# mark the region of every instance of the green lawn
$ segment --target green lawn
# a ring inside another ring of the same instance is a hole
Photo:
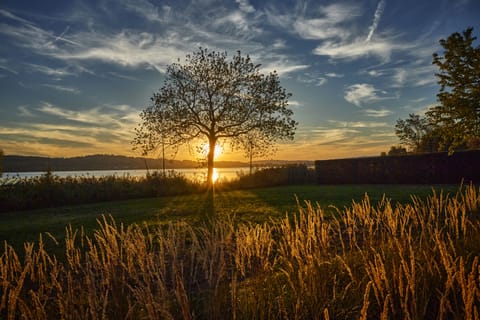
[[[21,248],[24,241],[37,241],[40,233],[49,232],[61,241],[64,236],[66,226],[70,225],[74,228],[84,227],[88,233],[97,226],[96,220],[103,214],[112,215],[116,221],[127,224],[134,223],[162,224],[182,220],[195,224],[201,222],[204,218],[202,211],[205,205],[205,195],[193,195],[170,197],[141,199],[111,202],[37,210],[5,213],[0,214],[0,241],[5,240],[16,248]],[[351,204],[353,200],[360,201],[367,192],[373,204],[379,201],[384,194],[394,202],[409,202],[411,193],[423,197],[432,193],[432,186],[420,185],[338,185],[334,186],[314,185],[303,185],[233,191],[217,191],[215,195],[215,209],[218,214],[234,214],[236,221],[246,221],[254,223],[267,221],[271,218],[284,217],[286,213],[294,214],[297,210],[297,197],[301,205],[306,201],[318,203],[327,210],[330,205],[342,208]],[[433,188],[438,191],[442,190],[449,193],[456,193],[458,185],[440,185]]]

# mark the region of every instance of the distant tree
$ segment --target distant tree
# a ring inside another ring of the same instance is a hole
[[[397,120],[395,127],[395,133],[399,138],[402,144],[410,148],[411,151],[416,152],[422,152],[422,143],[423,139],[427,136],[430,130],[429,124],[426,118],[416,114],[409,114],[409,117],[405,120],[401,119]]]
[[[279,77],[275,72],[265,75],[259,72],[260,65],[253,64],[249,56],[243,56],[239,52],[228,62],[227,53],[216,52],[201,48],[196,52],[186,56],[185,64],[174,63],[167,67],[165,84],[152,98],[152,105],[146,108],[140,115],[143,121],[137,131],[138,144],[147,143],[147,150],[162,137],[168,145],[174,145],[190,143],[199,139],[206,139],[209,147],[207,162],[208,168],[207,181],[209,188],[213,187],[214,152],[216,144],[221,140],[244,141],[247,134],[256,131],[273,141],[289,139],[293,139],[297,123],[292,119],[293,113],[288,107],[288,99],[291,95],[280,85]],[[235,146],[244,146],[240,143],[234,143]]]
[[[253,159],[258,158],[265,157],[272,154],[276,152],[276,148],[272,141],[269,137],[259,130],[253,130],[236,140],[240,144],[240,148],[244,150],[246,156],[249,160],[249,169],[251,175],[253,172]]]
[[[444,49],[443,56],[437,53],[433,54],[433,64],[437,65],[440,71],[436,74],[441,89],[437,95],[440,105],[431,108],[427,113],[430,122],[436,129],[440,138],[440,148],[447,148],[451,152],[459,148],[464,148],[472,138],[480,137],[480,46],[474,47],[473,42],[477,39],[472,34],[474,28],[470,27],[461,33],[455,32],[446,39],[441,39],[440,44]]]
[[[391,146],[391,147],[388,153],[388,156],[394,156],[405,155],[407,154],[407,150],[403,147],[399,146]]]
[[[172,151],[172,155],[175,155],[178,150],[178,144],[181,140],[171,136],[166,132],[167,126],[166,124],[167,120],[162,117],[163,115],[154,114],[150,108],[146,108],[140,115],[141,119],[143,120],[139,128],[135,128],[136,135],[132,142],[132,150],[140,150],[142,156],[146,156],[153,151],[160,151],[162,156],[162,172],[165,177],[166,175],[166,153],[168,150]],[[147,171],[149,170],[145,158],[145,163]]]

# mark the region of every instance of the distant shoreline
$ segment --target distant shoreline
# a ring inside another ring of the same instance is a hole
[[[56,158],[32,156],[5,155],[2,160],[3,172],[6,173],[26,172],[69,171],[125,170],[163,170],[163,163],[162,159],[135,157],[112,155],[92,155],[79,157],[63,158]],[[189,160],[177,160],[165,159],[165,169],[196,169],[204,167],[201,162]],[[253,167],[258,167],[282,165],[298,163],[302,163],[308,165],[313,165],[313,161],[293,161],[273,160],[267,161],[253,161]],[[215,161],[215,167],[220,168],[228,168],[249,167],[249,162],[233,161]]]

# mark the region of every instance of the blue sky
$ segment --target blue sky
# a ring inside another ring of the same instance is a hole
[[[435,75],[436,67],[432,65],[432,53],[442,51],[437,41],[470,26],[474,27],[474,35],[480,35],[480,0],[448,0],[426,1],[420,0],[278,1],[233,0],[229,1],[197,0],[184,1],[131,0],[15,1],[4,0],[0,4],[0,146],[6,154],[57,156],[73,156],[93,154],[112,154],[135,155],[130,146],[140,111],[147,105],[152,94],[162,86],[166,66],[201,47],[228,52],[230,56],[238,50],[251,56],[254,62],[262,64],[262,72],[278,71],[283,87],[293,94],[290,105],[299,124],[294,143],[279,146],[275,159],[324,159],[376,155],[398,142],[394,132],[395,121],[412,113],[421,113],[436,102],[437,85]],[[222,160],[243,159],[242,154],[225,152]],[[181,159],[190,157],[187,151],[176,156]]]

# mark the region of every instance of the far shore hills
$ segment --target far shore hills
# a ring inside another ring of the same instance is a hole
[[[93,155],[65,158],[58,158],[31,156],[5,155],[2,160],[3,172],[22,172],[71,171],[117,170],[159,170],[163,168],[163,162],[161,158],[159,159],[139,157],[133,157],[114,155]],[[200,168],[205,167],[205,164],[198,161],[185,160],[165,159],[165,169],[175,169]],[[315,162],[306,160],[291,161],[283,160],[262,160],[253,162],[254,167],[274,166],[292,164],[304,164],[310,167]],[[218,168],[241,167],[248,167],[250,163],[239,161],[216,161],[214,166]]]

